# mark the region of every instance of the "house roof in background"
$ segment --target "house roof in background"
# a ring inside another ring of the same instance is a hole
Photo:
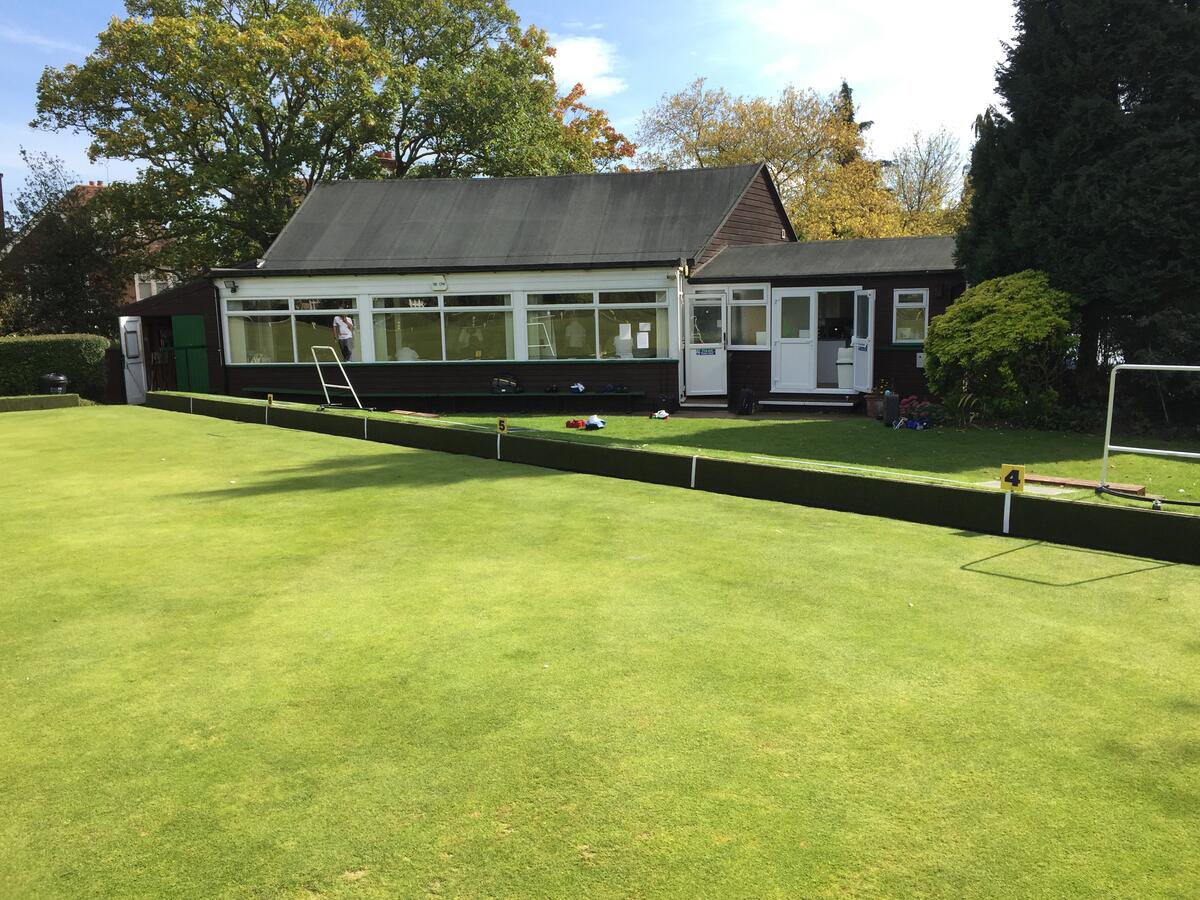
[[[693,274],[690,281],[741,281],[814,276],[859,275],[958,270],[954,259],[955,239],[952,235],[871,239],[828,240],[726,247]]]
[[[671,263],[697,258],[764,166],[758,164],[724,168],[544,177],[346,181],[316,185],[268,251],[257,275],[427,272],[529,268],[580,268]]]

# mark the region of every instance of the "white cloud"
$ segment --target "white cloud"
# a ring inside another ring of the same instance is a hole
[[[627,82],[616,73],[621,61],[613,44],[605,39],[594,36],[552,36],[551,41],[557,50],[553,63],[555,78],[560,91],[568,91],[575,83],[582,83],[589,97],[594,99],[607,97],[623,92],[627,87]]]
[[[958,136],[965,152],[969,146],[973,119],[994,101],[994,69],[1002,58],[1001,41],[1012,40],[1013,10],[1011,0],[910,0],[842,0],[834,5],[820,0],[728,0],[724,11],[738,33],[745,54],[758,65],[756,82],[769,92],[789,83],[831,93],[844,77],[854,89],[862,118],[876,122],[868,134],[875,153],[887,156],[916,130],[931,131],[945,126]]]
[[[78,45],[53,39],[21,28],[0,23],[0,42],[35,48],[48,52],[59,52],[64,51],[80,55],[85,55],[87,51]]]

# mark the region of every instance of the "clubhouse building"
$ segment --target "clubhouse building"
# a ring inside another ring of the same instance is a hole
[[[348,181],[317,185],[261,260],[244,267],[222,269],[124,308],[121,326],[128,400],[138,403],[147,389],[172,389],[314,401],[321,394],[311,348],[334,345],[366,406],[415,408],[514,406],[516,396],[493,397],[493,378],[515,379],[525,404],[564,403],[572,383],[585,385],[587,404],[601,407],[609,393],[634,406],[724,406],[749,387],[762,405],[849,407],[883,380],[902,393],[923,393],[923,343],[929,322],[966,288],[950,237],[798,242],[766,165],[725,168],[526,178]],[[335,340],[334,317],[354,335],[343,347]]]

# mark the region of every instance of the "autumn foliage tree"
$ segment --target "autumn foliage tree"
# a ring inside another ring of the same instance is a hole
[[[544,174],[605,169],[632,155],[632,146],[612,129],[604,112],[583,105],[580,90],[558,97],[547,36],[537,28],[524,29],[503,0],[126,0],[127,17],[112,20],[83,64],[47,69],[39,82],[37,126],[89,133],[91,156],[133,160],[143,166],[139,179],[111,196],[124,198],[126,216],[139,223],[147,246],[159,247],[157,264],[180,273],[260,255],[314,183],[336,178]],[[373,158],[377,151],[391,151],[396,163],[390,174]]]
[[[882,164],[867,157],[864,132],[870,124],[857,121],[849,86],[829,96],[789,86],[777,98],[735,97],[724,90],[708,88],[700,78],[679,93],[665,96],[642,117],[637,134],[641,164],[648,168],[706,167],[764,161],[769,164],[792,222],[802,239],[885,237],[907,233],[901,206],[884,181]]]

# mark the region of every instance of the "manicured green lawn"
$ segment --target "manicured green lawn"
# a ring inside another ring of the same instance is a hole
[[[962,429],[938,428],[921,431],[887,429],[865,416],[819,415],[806,418],[777,417],[748,419],[677,416],[663,422],[643,416],[606,415],[607,428],[598,432],[581,432],[565,428],[566,416],[510,416],[510,425],[557,438],[638,446],[661,451],[744,458],[759,455],[883,469],[975,483],[996,480],[1001,464],[1024,464],[1032,473],[1092,480],[1099,478],[1104,436],[1064,432],[985,428]],[[1149,492],[1175,499],[1200,501],[1200,462],[1130,454],[1113,454],[1110,466],[1110,481],[1146,485]],[[1200,450],[1200,442],[1178,442],[1171,446],[1146,437],[1127,437],[1129,445]],[[495,417],[449,415],[449,419],[494,427]],[[1081,499],[1095,496],[1089,490],[1070,495]]]
[[[98,407],[0,415],[0,896],[870,896],[1197,896],[1200,877],[1200,570],[882,520],[529,468],[144,409]]]

